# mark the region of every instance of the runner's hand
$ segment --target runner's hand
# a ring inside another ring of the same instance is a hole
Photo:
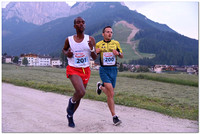
[[[91,39],[89,39],[88,43],[88,47],[89,46],[92,51],[93,49],[93,45]]]
[[[66,51],[67,50],[63,50],[63,52],[68,58],[72,58],[73,54],[73,52],[71,52],[71,48],[70,48]]]
[[[113,53],[116,57],[117,55],[118,57],[119,53],[117,50],[113,49]]]
[[[100,48],[96,48],[96,52],[97,54],[100,53],[101,49],[100,51]]]
[[[71,48],[69,48],[67,53],[67,57],[70,58],[72,58],[73,54],[73,52],[71,52]]]

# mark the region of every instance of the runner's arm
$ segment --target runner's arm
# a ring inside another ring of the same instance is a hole
[[[71,48],[70,47],[68,37],[65,41],[65,42],[64,46],[62,50],[65,55],[69,58],[71,58],[73,55],[72,51],[71,53]]]
[[[123,52],[120,46],[120,45],[119,41],[117,45],[118,56],[119,58],[123,58],[124,56],[123,57]]]
[[[90,48],[91,54],[92,59],[95,60],[97,58],[96,49],[95,51],[96,45],[95,47],[96,43],[95,40],[91,35],[89,38],[88,44]]]

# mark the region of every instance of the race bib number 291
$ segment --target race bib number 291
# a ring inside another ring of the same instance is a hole
[[[111,52],[104,52],[103,55],[103,65],[115,65],[116,61],[115,55]]]

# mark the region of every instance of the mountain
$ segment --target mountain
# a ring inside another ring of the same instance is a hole
[[[65,2],[10,2],[7,6],[7,7],[2,9],[2,18],[3,22],[10,19],[11,18],[18,18],[28,23],[32,23],[36,25],[41,25],[51,21],[59,18],[66,17],[80,13],[89,8],[93,5],[91,4],[93,3],[87,2],[76,4],[72,7],[70,6]]]
[[[66,17],[77,14],[85,10],[90,7],[91,7],[89,3],[82,3],[71,7],[65,2],[11,2],[6,6],[7,7],[2,9],[2,26],[3,24],[2,31],[2,36],[3,44],[6,44],[12,40],[16,39],[17,38],[24,38],[23,36],[31,31],[37,27],[58,18]],[[9,47],[10,49],[14,46],[10,45],[6,47]],[[6,45],[3,45],[3,50],[5,46]]]
[[[128,63],[136,64],[153,65],[160,63],[159,64],[180,65],[197,65],[198,63],[198,41],[194,39],[189,38],[176,33],[174,33],[162,32],[155,29],[151,29],[150,31],[141,31],[135,36],[135,40],[140,40],[140,42],[138,48],[139,51],[145,53],[153,53],[157,56],[152,59],[145,58],[138,60],[133,60]]]
[[[96,42],[102,39],[101,32],[103,27],[107,25],[113,26],[114,32],[114,38],[120,42],[122,47],[124,51],[125,57],[123,61],[133,63],[139,62],[155,64],[184,64],[198,64],[198,41],[193,39],[188,38],[177,33],[166,25],[160,24],[152,21],[147,18],[143,15],[135,11],[130,10],[125,6],[118,2],[78,2],[70,9],[72,14],[82,6],[82,11],[77,11],[78,14],[65,17],[54,20],[44,24],[35,28],[27,34],[13,40],[6,41],[6,43],[3,43],[3,52],[14,55],[19,55],[23,53],[49,54],[59,56],[65,40],[67,36],[75,34],[75,30],[73,27],[73,21],[75,17],[79,16],[83,17],[86,21],[86,29],[85,33],[94,36],[96,40]],[[126,43],[128,42],[127,38],[133,29],[127,25],[129,25],[139,30],[128,41],[132,43]],[[127,22],[125,26],[117,25],[121,21]],[[191,54],[190,58],[186,58],[183,53]],[[136,55],[141,55],[137,57],[141,61],[135,60],[133,55]],[[146,46],[148,48],[155,48],[153,49],[145,50]],[[162,53],[158,51],[162,48]],[[14,52],[11,48],[15,48]],[[169,57],[171,53],[173,57]],[[134,50],[132,49],[134,45]],[[150,57],[149,55],[154,55]]]
[[[5,22],[2,22],[3,27],[2,28],[2,37],[5,38],[3,37],[10,39],[8,38],[13,38],[20,37],[20,35],[24,35],[28,33],[33,30],[33,29],[37,27],[38,26],[32,23],[28,23],[16,17],[13,17],[9,19]]]
[[[69,13],[69,16],[78,14],[88,9],[89,8],[90,8],[95,4],[92,2],[78,2],[72,6]]]
[[[2,17],[3,21],[5,21],[11,18],[16,17],[28,23],[32,23],[37,25],[41,25],[45,23],[49,22],[58,18],[65,17],[69,16],[70,9],[71,7],[67,4],[64,2],[10,2],[7,6],[7,7],[2,9]]]

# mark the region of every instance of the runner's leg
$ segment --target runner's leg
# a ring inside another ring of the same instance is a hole
[[[73,115],[76,110],[78,107],[80,103],[81,98],[85,95],[85,87],[86,87],[83,83],[83,81],[81,77],[77,75],[70,75],[69,78],[70,79],[73,86],[74,86],[75,92],[72,98],[71,97],[69,101],[69,103],[67,109],[67,118],[69,123],[68,124],[69,127],[73,127],[74,129],[75,125],[73,119]],[[72,103],[71,100],[71,99],[72,99]]]
[[[74,113],[78,107],[80,103],[81,99],[77,101],[76,100],[75,108],[74,109]],[[86,89],[87,85],[88,84],[84,84],[85,89]]]
[[[111,83],[104,83],[104,87],[102,86],[101,85],[101,90],[106,94],[107,98],[107,103],[109,108],[112,115],[113,117],[115,115],[115,111],[114,100],[114,88],[113,88]]]
[[[73,86],[74,86],[75,92],[72,98],[72,101],[75,101],[73,102],[78,101],[85,95],[85,87],[82,80],[80,76],[76,75],[70,75],[69,78],[70,79]]]

